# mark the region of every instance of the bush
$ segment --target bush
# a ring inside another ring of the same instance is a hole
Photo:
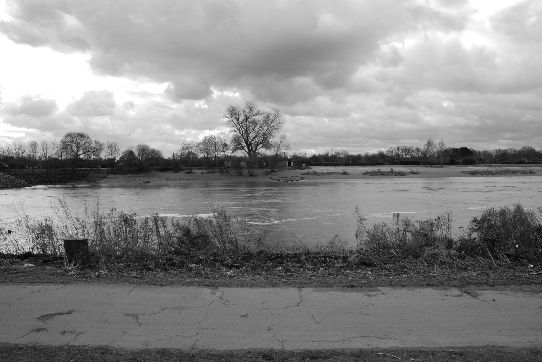
[[[469,227],[469,235],[459,242],[458,248],[461,252],[477,255],[483,255],[488,256],[493,259],[505,260],[512,259],[518,260],[523,259],[530,261],[542,260],[542,226],[534,211],[524,209],[520,204],[516,204],[511,207],[507,206],[499,208],[491,208],[484,211],[481,216],[472,218]]]
[[[357,224],[356,237],[359,251],[378,261],[384,261],[397,258],[423,258],[428,255],[434,255],[435,251],[443,251],[452,249],[453,245],[452,232],[452,219],[451,214],[447,213],[437,217],[438,218],[418,221],[414,221],[410,218],[404,217],[402,219],[399,213],[393,214],[394,222],[392,225],[382,222],[374,224],[370,227],[366,226],[366,220],[360,213],[357,207],[355,213]]]

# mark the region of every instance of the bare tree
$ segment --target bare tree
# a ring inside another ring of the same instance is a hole
[[[34,140],[33,140],[31,141],[30,141],[28,146],[29,154],[31,160],[33,164],[33,166],[35,166],[38,156],[38,142]]]
[[[119,156],[120,150],[118,143],[110,141],[107,141],[105,145],[105,158],[110,160],[114,160],[115,159]]]
[[[52,149],[51,144],[50,142],[46,140],[42,140],[39,145],[39,158],[44,161],[47,161],[51,155],[52,153]]]
[[[82,158],[90,158],[94,149],[92,140],[86,133],[80,132],[69,132],[64,135],[60,143],[61,152],[64,156],[72,160],[73,164],[72,163],[73,170]]]
[[[26,153],[25,146],[19,141],[13,141],[11,147],[7,149],[10,150],[11,155],[16,159],[20,159],[23,158]]]
[[[437,151],[437,147],[434,141],[430,138],[429,138],[424,146],[423,152],[424,156],[429,163],[432,163],[435,157]]]
[[[178,152],[178,157],[183,160],[189,160],[194,158],[197,156],[195,150],[196,152],[196,145],[193,143],[189,142],[181,144],[181,147]]]
[[[220,136],[212,135],[204,137],[197,145],[197,148],[199,152],[203,154],[209,161],[212,159],[214,160],[214,164],[216,167],[217,160],[220,155],[226,153],[229,147],[226,139]]]
[[[233,133],[232,141],[233,151],[240,150],[244,151],[250,159],[255,157],[261,149],[271,149],[273,145],[273,140],[277,135],[283,124],[283,120],[278,110],[274,110],[270,112],[257,109],[256,105],[248,101],[243,108],[235,106],[229,106],[225,114],[227,124]]]
[[[64,155],[62,150],[61,143],[62,142],[56,141],[52,141],[51,144],[51,151],[50,153],[52,157],[55,157],[61,160],[62,160]]]
[[[444,157],[444,153],[446,149],[446,146],[443,140],[439,140],[437,144],[437,150],[439,158],[440,164],[441,167],[443,164]]]
[[[280,156],[284,157],[286,152],[285,151],[289,149],[290,149],[290,145],[287,143],[287,139],[286,135],[283,134],[279,136],[277,140],[272,143],[272,150],[275,156],[276,157]]]
[[[95,159],[99,159],[101,156],[103,152],[104,148],[104,143],[98,140],[94,140],[93,142],[91,156]]]
[[[42,140],[39,145],[39,157],[44,163],[47,170],[47,172],[49,172],[50,164],[50,159],[51,157],[54,153],[53,146],[52,142],[50,142],[46,140]]]
[[[135,154],[139,160],[141,168],[146,168],[150,167],[152,163],[163,158],[162,152],[149,146],[145,144],[140,144],[136,146],[136,150]]]

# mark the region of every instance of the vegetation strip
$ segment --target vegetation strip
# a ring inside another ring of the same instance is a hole
[[[410,349],[402,348],[382,349],[324,350],[309,350],[295,351],[273,350],[252,350],[224,351],[204,350],[186,351],[170,349],[147,349],[133,350],[105,347],[25,345],[0,344],[0,360],[7,361],[35,361],[38,356],[40,361],[65,361],[69,360],[102,361],[220,361],[321,361],[392,361],[403,360],[426,361],[432,360],[445,361],[533,361],[542,359],[542,348],[515,348],[491,346],[479,347],[456,348]]]
[[[472,219],[467,233],[457,238],[452,237],[451,216],[445,214],[433,219],[417,221],[395,215],[393,224],[379,223],[368,225],[360,212],[356,212],[358,248],[348,249],[335,240],[317,248],[292,245],[281,248],[264,244],[241,227],[222,209],[218,209],[208,218],[194,217],[183,220],[154,216],[141,218],[134,214],[112,210],[108,213],[92,212],[84,217],[73,216],[65,204],[60,203],[56,219],[31,220],[28,216],[17,221],[14,231],[0,224],[0,240],[4,246],[11,245],[14,254],[4,254],[0,260],[0,281],[53,281],[90,280],[133,281],[142,280],[152,283],[164,284],[242,286],[331,286],[352,287],[375,286],[461,286],[473,284],[506,285],[539,283],[541,279],[542,255],[542,226],[536,213],[519,205],[486,210],[478,217]],[[62,239],[83,237],[88,239],[90,254],[83,260],[67,263],[63,257]]]

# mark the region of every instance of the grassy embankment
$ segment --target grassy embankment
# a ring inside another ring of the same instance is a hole
[[[11,254],[4,254],[0,266],[4,271],[2,281],[40,281],[35,275],[31,278],[17,267],[22,259],[37,255],[41,258],[26,259],[57,266],[44,272],[54,279],[62,275],[70,275],[71,280],[79,278],[93,279],[106,277],[115,280],[130,280],[142,278],[150,282],[210,285],[265,286],[281,285],[320,286],[438,285],[461,286],[472,284],[530,284],[541,282],[542,254],[542,225],[536,212],[524,209],[521,205],[486,210],[478,217],[472,219],[466,233],[456,238],[452,237],[452,220],[450,215],[419,221],[395,215],[393,222],[368,225],[359,211],[355,211],[357,249],[347,249],[336,239],[314,249],[297,245],[283,248],[272,247],[251,236],[222,209],[216,209],[210,218],[167,219],[159,216],[139,217],[135,214],[114,210],[104,213],[94,210],[81,217],[74,216],[66,205],[60,202],[55,218],[36,220],[26,217],[21,218],[13,225],[0,225],[0,245],[9,246]],[[89,239],[90,259],[82,266],[67,265],[63,260],[63,238],[83,237]]]
[[[130,350],[107,347],[66,346],[22,345],[0,345],[0,360],[35,361],[37,355],[41,361],[70,361],[74,360],[97,361],[239,361],[374,361],[381,362],[403,360],[428,361],[532,361],[539,360],[542,354],[542,350],[538,348],[477,347],[465,348],[404,349],[344,350],[285,351],[271,350],[211,351],[186,351],[167,349],[150,349]]]

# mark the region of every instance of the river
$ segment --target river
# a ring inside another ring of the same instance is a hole
[[[354,241],[355,224],[354,213],[356,205],[369,222],[390,221],[393,213],[398,212],[404,216],[416,219],[431,218],[450,211],[454,221],[454,233],[461,232],[461,227],[467,226],[471,217],[480,214],[483,208],[521,203],[524,207],[534,209],[542,205],[542,176],[408,178],[342,179],[305,180],[293,183],[284,183],[268,180],[245,178],[233,178],[180,181],[172,185],[137,184],[129,187],[119,187],[110,185],[107,178],[95,185],[39,186],[15,190],[0,190],[0,218],[9,221],[23,214],[38,218],[53,215],[52,206],[62,197],[76,213],[82,214],[85,205],[106,211],[112,208],[125,211],[133,211],[140,215],[160,214],[171,217],[180,217],[196,214],[207,216],[216,206],[222,206],[245,226],[262,235],[263,240],[270,242],[278,241],[293,242],[311,246],[327,242],[336,236],[341,240],[351,245]]]

